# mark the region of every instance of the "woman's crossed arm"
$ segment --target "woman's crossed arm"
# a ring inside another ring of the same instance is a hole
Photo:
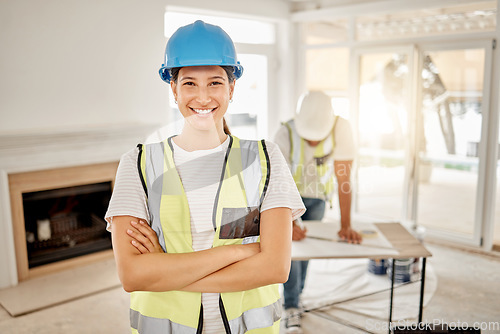
[[[111,225],[113,249],[119,277],[124,289],[128,292],[137,291],[162,291],[179,290],[224,267],[258,253],[259,251],[258,245],[239,245],[220,247],[198,252],[171,254],[160,252],[158,248],[156,252],[143,254],[131,243],[134,239],[130,236],[138,232],[130,222],[139,222],[138,218],[127,216],[115,216]]]
[[[291,210],[287,208],[275,208],[261,212],[261,237],[260,244],[235,245],[212,248],[204,251],[179,254],[166,254],[161,251],[156,234],[145,224],[130,224],[131,221],[139,222],[138,218],[130,217],[114,217],[112,226],[113,238],[113,246],[118,267],[119,276],[126,291],[161,291],[178,290],[204,292],[226,292],[246,290],[270,284],[283,282],[287,280],[289,271],[291,250]]]

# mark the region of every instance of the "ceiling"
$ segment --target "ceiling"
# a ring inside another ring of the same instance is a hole
[[[350,25],[349,19],[354,18],[358,40],[390,39],[410,37],[429,36],[438,34],[494,31],[496,27],[497,9],[497,0],[486,1],[470,0],[422,0],[418,1],[400,0],[314,0],[287,0],[296,10],[292,15],[292,21],[306,24],[309,36],[316,36],[320,42],[333,36],[339,37],[346,36]]]
[[[402,11],[422,12],[433,11],[439,11],[448,7],[453,7],[461,5],[465,7],[476,6],[497,7],[497,0],[422,0],[418,1],[412,0],[282,0],[290,4],[290,9],[292,13],[303,12],[312,12],[310,11],[322,12],[330,16],[334,13],[342,15],[346,13],[352,16],[365,15],[369,13],[377,14],[381,12],[387,13],[390,12],[394,13]]]

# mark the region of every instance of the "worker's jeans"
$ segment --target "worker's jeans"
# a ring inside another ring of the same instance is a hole
[[[309,261],[292,261],[288,280],[284,284],[284,305],[285,309],[292,308],[298,308],[299,304],[299,298],[304,286]],[[301,218],[304,220],[320,220],[324,217],[325,209],[325,201],[313,198],[302,198],[304,204],[307,210]]]

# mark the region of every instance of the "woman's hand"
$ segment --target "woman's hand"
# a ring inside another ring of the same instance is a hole
[[[127,229],[127,233],[132,239],[131,243],[141,254],[150,253],[163,253],[163,250],[160,245],[156,232],[152,230],[150,226],[145,222],[141,220],[137,221],[132,220],[130,223],[131,228]]]

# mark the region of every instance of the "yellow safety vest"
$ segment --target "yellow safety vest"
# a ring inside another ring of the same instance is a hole
[[[333,153],[335,146],[335,140],[334,131],[338,116],[336,116],[331,133],[315,147],[313,157],[316,163],[316,174],[318,177],[318,182],[322,187],[323,193],[325,200],[331,202],[331,196],[333,192],[335,184],[333,161]],[[305,150],[306,140],[300,137],[296,131],[294,119],[282,124],[288,129],[290,142],[290,152],[291,170],[294,180],[301,195],[304,193],[305,181],[304,183],[305,163]]]
[[[260,207],[267,189],[270,173],[270,164],[264,140],[260,141],[241,140],[231,135],[216,197],[212,216],[215,233],[213,247],[254,242],[259,242],[260,218]],[[147,195],[151,226],[156,232],[163,250],[167,253],[180,253],[193,252],[189,207],[185,192],[174,162],[172,141],[172,137],[162,142],[139,146],[138,168],[140,177]],[[201,293],[177,291],[157,292],[140,291],[131,293],[131,309],[130,313],[132,333],[149,334],[165,333],[182,334],[201,333],[203,326],[203,310],[201,302]],[[274,284],[246,291],[225,293],[220,293],[219,306],[226,333],[278,333],[281,314],[281,304],[278,285]]]

